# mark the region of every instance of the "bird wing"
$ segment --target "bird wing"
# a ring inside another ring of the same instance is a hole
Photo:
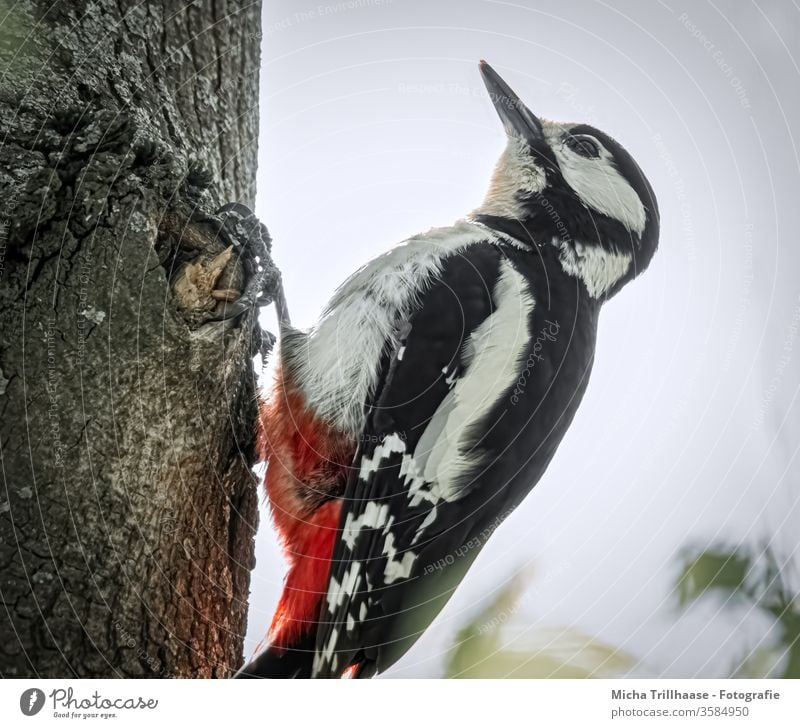
[[[312,674],[316,677],[337,677],[355,663],[367,674],[383,668],[391,651],[402,653],[421,632],[402,619],[404,596],[411,584],[432,572],[438,562],[448,562],[475,530],[475,509],[464,505],[480,483],[475,476],[491,453],[480,440],[491,428],[515,384],[529,345],[529,319],[534,303],[526,282],[500,244],[477,244],[449,258],[402,329],[394,352],[386,358],[379,385],[367,409],[366,423],[343,498],[342,513],[326,595],[322,602]],[[422,618],[422,630],[434,615]]]

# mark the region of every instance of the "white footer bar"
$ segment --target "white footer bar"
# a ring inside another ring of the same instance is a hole
[[[725,726],[779,728],[800,726],[800,681],[760,680],[451,680],[386,680],[362,681],[16,680],[0,681],[0,722],[3,726],[74,725],[193,725],[229,728],[234,725],[286,726],[317,725],[326,728],[405,728],[497,726],[505,728],[628,726]]]

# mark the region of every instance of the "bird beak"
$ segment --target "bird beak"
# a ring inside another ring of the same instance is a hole
[[[541,122],[522,102],[506,83],[489,64],[481,60],[479,66],[486,88],[498,114],[506,130],[507,134],[521,137],[529,143],[541,142],[544,138]]]

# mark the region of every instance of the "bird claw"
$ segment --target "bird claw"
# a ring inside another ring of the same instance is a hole
[[[230,246],[231,255],[235,248],[244,268],[246,283],[243,291],[228,287],[214,290],[211,295],[221,304],[206,319],[212,321],[229,321],[239,317],[256,307],[264,289],[270,272],[266,263],[271,239],[266,228],[247,207],[239,203],[228,203],[219,209],[216,214],[221,221],[220,235]]]
[[[232,302],[224,301],[222,309],[213,313],[207,317],[207,321],[231,321],[245,314],[255,306],[254,302],[241,296],[239,299]]]
[[[229,288],[227,289],[218,289],[212,290],[210,295],[216,300],[231,303],[235,301],[241,297],[241,291]]]

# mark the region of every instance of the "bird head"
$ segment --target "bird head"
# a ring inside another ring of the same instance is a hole
[[[608,298],[647,267],[657,247],[659,231],[659,211],[652,188],[632,156],[612,137],[589,124],[552,122],[535,116],[490,65],[481,60],[480,70],[491,99],[507,133],[507,145],[497,165],[484,203],[474,213],[475,218],[500,229],[515,230],[537,244],[550,243],[559,247],[562,265],[572,272],[583,269],[590,294],[598,298]]]

